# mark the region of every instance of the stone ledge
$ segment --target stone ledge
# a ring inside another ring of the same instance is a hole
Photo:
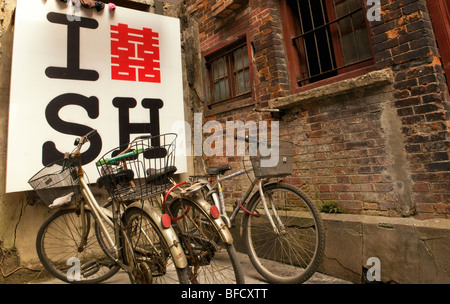
[[[348,93],[352,91],[386,85],[393,83],[394,79],[394,72],[389,68],[387,69],[373,71],[363,75],[353,78],[344,80],[326,85],[302,92],[285,97],[277,98],[269,101],[269,107],[273,109],[285,109],[297,106],[304,102],[317,101],[327,98],[334,97]]]
[[[318,271],[325,274],[355,283],[367,283],[365,272],[372,266],[366,264],[369,258],[377,257],[380,261],[381,282],[388,283],[413,284],[450,284],[450,253],[448,249],[450,242],[450,219],[438,219],[420,220],[413,218],[398,218],[377,216],[342,214],[321,214],[326,228],[326,240],[324,257]],[[236,220],[237,227],[231,229],[237,251],[245,252],[245,245],[239,234],[240,227],[240,215]]]
[[[423,284],[450,283],[450,254],[448,247],[450,240],[450,220],[444,219],[419,220],[412,218],[396,218],[376,216],[337,214],[322,214],[326,227],[326,245],[325,256],[320,268],[322,272],[357,283],[365,282],[366,270],[372,266],[366,264],[369,257],[376,257],[380,259],[381,281],[387,283],[416,284]]]

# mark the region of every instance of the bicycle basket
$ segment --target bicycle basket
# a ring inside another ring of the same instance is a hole
[[[54,206],[71,202],[80,192],[79,187],[79,182],[77,174],[78,172],[78,165],[79,159],[75,159],[68,161],[63,159],[50,164],[46,166],[33,176],[28,182],[36,192],[42,201],[48,206]]]
[[[273,145],[270,147],[271,154],[265,156],[261,156],[259,150],[257,156],[250,156],[251,161],[255,177],[261,178],[280,177],[287,176],[292,174],[293,150],[293,142],[284,141],[280,140],[277,146]],[[273,166],[272,164],[276,162]]]
[[[112,150],[105,154],[97,163],[97,167],[100,177],[96,182],[100,188],[104,187],[112,198],[122,201],[135,200],[155,195],[164,191],[172,186],[170,179],[176,171],[175,162],[176,134],[170,133],[161,135],[148,137],[136,141],[129,145],[119,147]]]

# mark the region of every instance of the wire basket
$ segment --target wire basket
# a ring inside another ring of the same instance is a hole
[[[78,175],[78,167],[80,159],[76,159],[66,160],[64,159],[57,161],[46,166],[33,176],[28,182],[36,192],[42,201],[49,207],[55,206],[55,207],[64,205],[70,203],[80,193]]]
[[[104,187],[112,198],[121,201],[135,200],[155,195],[163,192],[172,186],[170,179],[173,176],[177,169],[175,165],[176,134],[170,133],[161,135],[148,137],[134,141],[131,145],[122,146],[112,150],[105,154],[97,163],[97,167],[100,177],[96,182],[100,188]]]
[[[293,170],[292,168],[293,156],[293,144],[292,142],[280,140],[277,146],[272,145],[270,150],[272,153],[266,156],[261,156],[259,150],[257,156],[250,156],[251,161],[255,177],[260,178],[282,177],[291,175]]]

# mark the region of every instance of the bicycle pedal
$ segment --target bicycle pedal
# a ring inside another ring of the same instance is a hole
[[[84,264],[79,268],[83,271],[83,277],[86,278],[87,278],[93,275],[99,271],[100,270],[99,263],[96,261],[94,260]]]
[[[97,265],[98,264],[96,260],[93,260],[84,264],[80,267],[81,270],[85,270]]]
[[[97,272],[101,269],[98,267],[94,269],[89,272],[84,273],[83,276],[85,278],[87,278],[97,273]]]

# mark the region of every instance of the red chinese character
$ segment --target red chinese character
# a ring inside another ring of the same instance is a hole
[[[116,26],[111,24],[111,63],[112,79],[134,81],[157,83],[161,83],[159,42],[159,34],[148,28],[143,28],[142,30],[130,28],[125,24],[120,23]]]

